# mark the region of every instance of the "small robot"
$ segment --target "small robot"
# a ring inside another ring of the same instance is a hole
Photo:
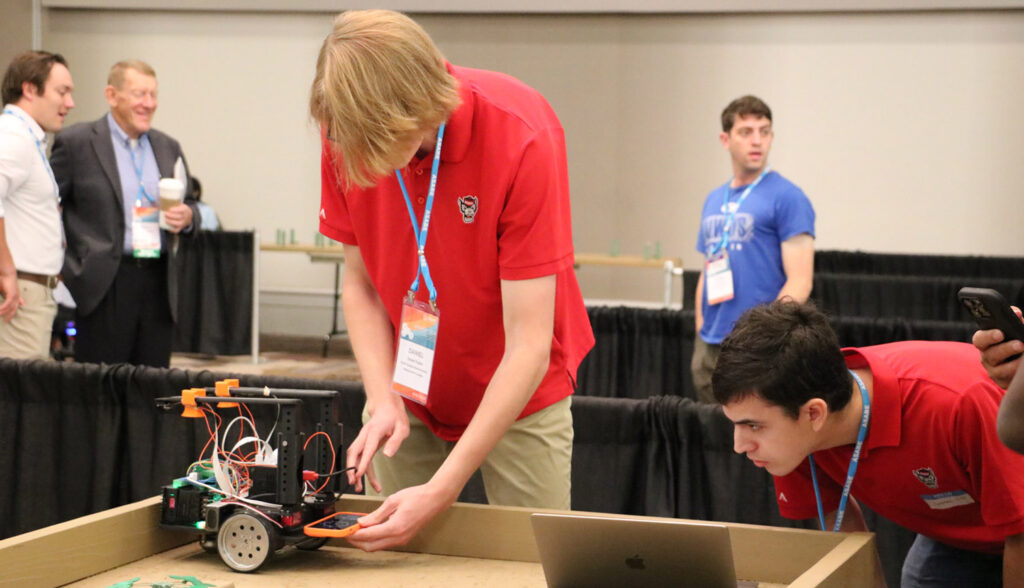
[[[189,467],[185,475],[163,488],[161,527],[194,531],[203,550],[216,551],[228,567],[239,572],[252,572],[260,568],[279,549],[290,544],[301,550],[316,550],[330,538],[310,535],[307,525],[333,515],[340,485],[338,478],[345,470],[334,471],[341,448],[342,426],[338,419],[338,391],[238,387],[238,380],[222,380],[212,388],[183,389],[181,397],[157,398],[157,406],[166,409],[183,406],[182,418],[203,418],[212,435],[198,460]],[[250,407],[272,405],[278,414],[272,429],[264,438],[258,432]],[[299,411],[305,406],[316,430],[308,436],[299,430]]]

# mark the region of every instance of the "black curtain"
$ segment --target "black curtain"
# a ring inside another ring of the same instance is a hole
[[[688,374],[694,334],[693,312],[665,309],[653,309],[630,307],[591,307],[587,309],[596,340],[595,346],[583,361],[579,369],[577,394],[587,396],[644,398],[655,395],[683,396],[695,399],[692,381]]]
[[[815,252],[815,273],[819,272],[931,276],[988,278],[992,277],[1013,278],[1024,277],[1024,258],[1018,257],[933,255],[820,250]]]
[[[965,286],[985,287],[997,290],[1012,304],[1024,304],[1024,274],[1011,278],[945,276],[925,275],[874,275],[843,273],[815,272],[813,280],[812,297],[820,308],[836,315],[843,316],[896,317],[907,319],[950,321],[970,321],[969,315],[956,298],[958,290]]]
[[[253,286],[253,248],[254,232],[201,231],[195,237],[179,240],[177,324],[174,331],[173,351],[218,355],[241,355],[251,353]]]

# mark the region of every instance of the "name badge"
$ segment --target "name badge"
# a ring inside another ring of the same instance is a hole
[[[133,210],[132,227],[132,238],[133,258],[158,258],[160,254],[160,228],[158,222],[159,208],[155,206],[134,206]]]
[[[439,320],[439,313],[423,301],[403,302],[399,339],[391,391],[420,404],[426,404],[428,395],[434,357]]]
[[[931,509],[939,510],[943,510],[965,505],[973,504],[975,500],[963,490],[958,490],[931,495],[921,495],[921,497]]]
[[[729,263],[728,254],[723,250],[718,254],[710,256],[706,261],[705,270],[705,285],[709,305],[715,305],[733,299],[734,295],[733,277]]]

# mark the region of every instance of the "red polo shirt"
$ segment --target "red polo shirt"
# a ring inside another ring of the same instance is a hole
[[[849,368],[869,367],[874,381],[870,425],[850,494],[881,515],[906,528],[951,546],[981,552],[1002,553],[1005,537],[1024,532],[1024,457],[1004,447],[996,433],[996,414],[1004,392],[989,379],[981,365],[977,350],[967,343],[910,341],[843,350]],[[799,519],[817,517],[816,503],[807,460],[788,476],[775,478],[776,494],[782,516]],[[814,453],[825,513],[836,510],[854,446],[850,445]]]
[[[425,254],[436,289],[440,320],[427,406],[406,401],[408,408],[442,439],[457,440],[473,416],[505,349],[500,282],[557,275],[555,318],[549,369],[519,418],[523,418],[572,394],[578,365],[594,341],[574,271],[568,178],[563,130],[553,110],[539,93],[507,75],[449,65],[449,71],[458,79],[461,104],[447,122]],[[339,184],[334,157],[325,141],[322,157],[321,233],[343,243],[357,245],[380,298],[388,310],[397,341],[402,300],[416,275],[418,250],[403,195],[393,174],[367,190],[354,185],[346,191]],[[419,224],[423,219],[433,153],[401,169]],[[422,282],[416,297],[427,301],[428,291]]]

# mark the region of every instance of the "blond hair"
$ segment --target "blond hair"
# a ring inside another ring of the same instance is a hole
[[[125,79],[125,74],[126,70],[131,69],[150,77],[156,78],[155,70],[148,64],[138,59],[131,59],[117,62],[111,68],[108,75],[107,84],[119,90],[122,89]]]
[[[319,55],[310,98],[311,117],[324,128],[344,166],[338,173],[344,185],[373,186],[379,178],[408,163],[398,161],[422,132],[435,128],[447,119],[459,104],[458,82],[447,70],[445,59],[424,30],[404,14],[386,10],[345,11],[335,18],[332,31],[325,39]]]

